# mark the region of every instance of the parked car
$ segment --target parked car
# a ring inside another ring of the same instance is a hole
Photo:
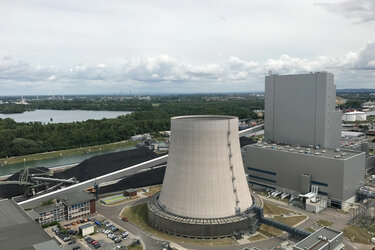
[[[80,246],[76,246],[72,248],[72,250],[76,250],[82,248]]]
[[[114,241],[116,243],[118,243],[122,241],[120,238],[115,238]]]

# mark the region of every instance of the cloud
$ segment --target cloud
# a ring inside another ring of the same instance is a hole
[[[198,87],[205,86],[206,90],[215,92],[217,86],[226,86],[227,91],[233,90],[232,86],[239,86],[243,88],[255,86],[259,89],[263,88],[263,78],[269,70],[277,74],[304,73],[314,71],[330,71],[335,73],[343,87],[353,84],[353,78],[358,86],[365,87],[373,83],[375,66],[375,42],[370,42],[357,52],[348,52],[341,57],[318,56],[314,59],[300,58],[282,54],[279,58],[270,58],[264,61],[246,60],[233,56],[219,62],[207,64],[197,65],[166,55],[161,55],[153,57],[127,59],[123,65],[111,66],[100,63],[95,66],[79,65],[66,69],[50,66],[34,65],[8,57],[3,57],[0,61],[0,85],[9,86],[10,81],[14,86],[35,87],[49,86],[53,84],[65,92],[73,86],[80,84],[86,87],[81,89],[79,93],[84,93],[88,88],[97,86],[101,87],[116,88],[122,84],[128,84],[129,88],[153,88],[159,92],[168,91],[171,85],[180,92],[189,92],[188,86]],[[73,90],[79,90],[79,86]]]
[[[340,2],[332,3],[317,3],[316,5],[320,6],[331,12],[342,16],[348,18],[353,19],[359,22],[369,22],[375,20],[375,0],[345,0]]]

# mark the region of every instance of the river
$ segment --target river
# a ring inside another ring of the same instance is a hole
[[[75,163],[79,163],[85,160],[94,156],[101,155],[109,153],[123,151],[137,148],[134,146],[128,146],[126,147],[121,147],[116,149],[99,151],[95,152],[88,153],[81,155],[76,155],[66,156],[48,159],[33,161],[24,163],[20,163],[3,166],[0,166],[0,176],[9,175],[17,172],[28,166],[32,168],[37,167],[45,167],[49,168],[66,165],[70,165]]]
[[[47,110],[42,110],[28,111],[23,113],[11,114],[0,114],[0,118],[4,119],[6,118],[10,118],[17,122],[31,122],[54,123],[64,123],[84,121],[91,119],[98,120],[105,118],[115,118],[121,115],[133,113],[128,111],[100,111],[78,110],[51,110],[45,109]]]

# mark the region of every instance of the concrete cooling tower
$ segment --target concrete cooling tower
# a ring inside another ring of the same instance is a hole
[[[152,225],[166,232],[184,236],[209,238],[214,237],[229,236],[244,230],[252,231],[256,230],[257,220],[252,210],[253,201],[248,186],[243,165],[239,142],[238,127],[238,118],[229,116],[184,116],[171,118],[171,126],[170,149],[166,171],[161,192],[154,195],[149,202],[149,220]]]

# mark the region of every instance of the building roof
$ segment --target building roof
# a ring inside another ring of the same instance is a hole
[[[361,132],[347,131],[342,131],[341,134],[342,137],[356,137],[365,136],[365,133]]]
[[[78,204],[84,202],[95,199],[93,196],[84,191],[80,191],[82,192],[77,192],[71,193],[64,195],[58,196],[57,199],[67,206]]]
[[[81,226],[79,226],[79,229],[82,229],[80,230],[84,229],[89,228],[94,226],[90,223],[86,224],[85,224]]]
[[[33,209],[35,212],[39,214],[41,212],[45,212],[53,210],[59,208],[63,208],[63,205],[59,203],[53,202],[53,204],[48,205],[44,206],[40,206]]]
[[[35,220],[39,218],[39,214],[33,209],[29,209],[31,210],[24,211],[34,220]]]
[[[323,227],[318,230],[299,242],[294,246],[294,249],[310,249],[313,245],[315,250],[324,249],[329,249],[323,247],[327,245],[328,244],[329,244],[334,240],[338,242],[337,246],[341,244],[343,247],[342,240],[342,238],[340,243],[339,236],[343,234],[342,232],[331,228],[325,227]],[[338,248],[336,249],[340,249],[342,248]]]
[[[258,143],[246,146],[247,147],[259,147],[270,150],[275,150],[283,152],[302,154],[304,154],[312,156],[329,158],[338,159],[344,159],[344,160],[354,156],[363,153],[357,151],[341,149],[340,148],[338,152],[336,149],[330,149],[310,147],[290,145],[286,145],[273,143],[261,142],[262,143]]]
[[[11,200],[0,200],[0,243],[1,249],[41,249],[39,248],[35,248],[34,245],[45,242],[51,241],[51,237],[20,207],[19,207],[15,201]],[[58,247],[57,243],[54,243],[54,246]],[[48,248],[51,249],[56,249],[54,248]]]

